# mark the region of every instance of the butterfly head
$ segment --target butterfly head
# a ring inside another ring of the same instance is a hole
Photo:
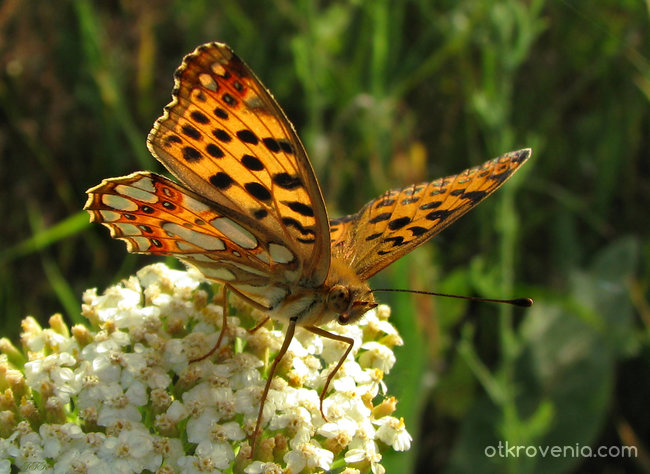
[[[353,288],[340,284],[336,284],[329,289],[326,302],[328,308],[333,312],[338,313],[338,322],[343,325],[351,323],[356,321],[368,311],[377,306],[373,296],[368,288]]]

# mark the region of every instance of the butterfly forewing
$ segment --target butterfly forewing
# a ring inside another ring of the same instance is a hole
[[[331,242],[333,255],[347,261],[361,278],[365,280],[429,239],[474,207],[502,185],[530,155],[529,149],[509,153],[458,174],[430,182],[389,191],[369,203],[356,214],[331,220]]]
[[[254,226],[267,236],[268,241],[288,247],[297,258],[303,280],[316,286],[325,280],[329,267],[330,256],[327,215],[319,187],[303,147],[293,127],[271,95],[247,66],[225,44],[211,43],[200,47],[186,57],[177,72],[172,102],[167,106],[164,114],[156,123],[148,139],[150,150],[182,183],[196,193],[241,215],[249,216]]]

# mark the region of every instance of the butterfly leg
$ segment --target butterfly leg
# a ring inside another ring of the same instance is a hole
[[[223,338],[227,328],[228,307],[227,296],[227,292],[230,285],[224,284],[222,291],[222,303],[223,313],[222,326],[217,342],[209,352],[198,358],[190,360],[190,364],[191,363],[197,362],[205,359],[209,357],[218,349],[221,344]]]
[[[348,337],[332,333],[315,326],[309,326],[305,328],[311,332],[326,338],[346,343],[348,346],[344,353],[335,367],[328,376],[325,384],[320,395],[320,411],[323,418],[326,422],[328,421],[323,411],[323,403],[325,395],[333,378],[343,364],[354,345],[354,340]]]
[[[252,436],[251,449],[250,457],[252,458],[255,451],[257,436],[260,429],[263,413],[263,411],[272,380],[277,366],[287,351],[294,334],[296,325],[296,318],[290,318],[283,343],[271,366],[263,392],[261,397],[260,406],[256,423],[255,429]]]
[[[226,330],[227,326],[228,309],[227,294],[228,290],[232,292],[249,304],[263,311],[269,311],[269,308],[251,299],[229,284],[227,283],[223,285],[222,296],[223,318],[221,331],[217,341],[213,348],[209,352],[198,358],[190,360],[190,363],[201,361],[211,356],[220,346]],[[271,318],[267,317],[264,320],[248,332],[254,332]]]
[[[251,334],[255,333],[258,330],[263,326],[271,319],[270,316],[267,316],[261,320],[259,323],[252,328],[250,329],[248,329],[248,333]]]

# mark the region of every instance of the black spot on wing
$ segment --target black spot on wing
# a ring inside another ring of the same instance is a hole
[[[263,163],[256,157],[251,155],[245,154],[242,158],[241,163],[248,169],[252,171],[260,171],[264,169]]]
[[[228,189],[234,182],[230,175],[224,172],[218,172],[209,178],[210,183],[214,185],[217,189],[223,190]]]
[[[473,203],[477,203],[484,199],[486,197],[487,193],[486,191],[471,191],[464,193],[462,196],[463,199],[468,199]]]
[[[369,222],[374,224],[380,222],[387,220],[391,217],[392,213],[382,213],[369,220]]]
[[[406,229],[412,232],[413,237],[417,237],[422,235],[427,232],[428,229],[425,228],[420,226],[413,226]]]
[[[314,216],[313,208],[310,206],[297,201],[290,202],[282,202],[292,210],[297,213],[304,216],[310,217]]]
[[[376,239],[382,236],[384,234],[380,232],[378,233],[372,234],[365,238],[366,241],[371,241]]]
[[[430,212],[426,215],[426,219],[433,221],[435,220],[439,220],[443,221],[447,219],[453,212],[449,210],[438,210]]]
[[[186,124],[181,127],[182,132],[187,136],[195,140],[199,140],[201,138],[201,134],[196,128],[189,124]]]
[[[277,141],[280,146],[280,147],[284,153],[289,154],[295,154],[293,146],[290,142],[285,139],[279,139]]]
[[[215,137],[222,142],[226,143],[231,141],[233,139],[232,138],[225,130],[221,129],[215,129],[211,131]]]
[[[182,139],[176,135],[174,134],[168,134],[164,139],[164,144],[167,148],[173,144],[178,144],[182,143]]]
[[[393,220],[388,223],[388,228],[392,230],[397,230],[403,227],[412,221],[409,217],[404,216]]]
[[[404,237],[402,236],[394,236],[392,237],[388,237],[383,239],[383,242],[391,243],[392,241],[392,247],[401,246],[404,242]]]
[[[420,206],[420,209],[423,210],[429,210],[434,209],[438,207],[442,204],[442,201],[431,201],[427,203]]]
[[[259,141],[258,137],[250,130],[246,129],[242,130],[241,130],[236,133],[237,136],[242,142],[254,145],[258,145]]]
[[[284,172],[273,175],[273,182],[280,187],[288,190],[292,190],[297,188],[303,186],[303,185],[299,177],[290,175],[287,173]]]
[[[223,109],[219,107],[216,107],[214,110],[214,114],[219,118],[224,120],[228,118],[228,113]]]
[[[265,209],[258,209],[254,211],[253,210],[253,215],[256,219],[260,220],[264,218],[268,215],[268,211]]]
[[[195,121],[202,124],[206,124],[210,122],[209,118],[203,113],[201,111],[195,110],[190,113],[191,118]]]
[[[238,102],[237,101],[233,96],[228,93],[224,93],[222,96],[223,101],[228,105],[232,107],[236,106]]]
[[[261,184],[257,182],[249,182],[244,185],[244,187],[249,194],[257,199],[261,201],[267,201],[271,199],[271,193],[266,187]]]
[[[278,153],[281,149],[280,145],[276,139],[272,138],[264,138],[262,141],[268,150],[274,153]]]
[[[315,235],[314,231],[306,228],[300,224],[297,220],[290,217],[282,217],[282,222],[285,226],[294,228],[304,235]]]
[[[514,171],[514,170],[509,169],[505,171],[497,174],[494,174],[488,178],[490,180],[500,184],[507,180]]]
[[[182,150],[182,154],[184,159],[189,162],[194,162],[199,161],[202,157],[201,153],[195,148],[190,146],[185,146]]]
[[[208,154],[215,158],[222,158],[226,155],[225,154],[218,146],[211,143],[206,146],[206,150]]]

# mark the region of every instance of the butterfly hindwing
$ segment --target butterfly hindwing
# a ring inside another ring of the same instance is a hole
[[[302,278],[316,286],[324,281],[328,273],[330,256],[327,215],[320,189],[304,149],[293,127],[271,95],[246,64],[224,44],[212,43],[201,46],[186,57],[177,72],[172,102],[165,108],[165,113],[156,123],[148,138],[149,149],[185,186],[206,199],[250,218],[255,226],[268,237],[269,241],[286,246],[298,257]]]
[[[200,197],[164,177],[148,172],[137,172],[127,176],[104,180],[101,184],[89,190],[89,197],[85,207],[91,214],[93,222],[99,222],[109,228],[112,236],[125,241],[130,252],[174,256],[195,266],[206,276],[223,282],[263,285],[274,279],[288,280],[298,267],[298,260],[287,247],[268,242],[265,236],[246,223],[246,216],[238,216],[214,203],[208,203]]]
[[[429,239],[474,207],[501,186],[530,156],[530,148],[510,153],[455,175],[429,182],[389,191],[366,205],[356,214],[330,221],[332,254],[348,262],[360,278],[365,280]]]

